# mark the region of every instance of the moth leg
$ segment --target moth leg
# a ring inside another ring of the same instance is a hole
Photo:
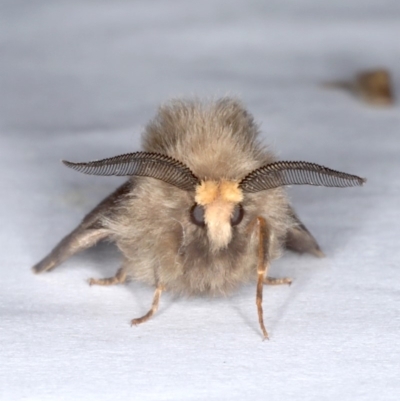
[[[143,323],[147,321],[157,312],[159,304],[161,294],[164,289],[163,285],[159,285],[156,289],[153,297],[152,306],[150,310],[143,316],[139,318],[132,319],[131,321],[131,325],[137,325]]]
[[[263,288],[264,280],[269,268],[269,247],[270,241],[267,228],[266,222],[264,218],[258,216],[257,220],[258,236],[258,263],[257,270],[258,278],[257,283],[256,298],[256,302],[258,314],[259,324],[263,333],[264,339],[268,339],[268,333],[266,329],[264,324],[262,303],[263,293]]]
[[[45,258],[35,265],[32,269],[34,273],[41,273],[50,270],[63,262],[76,253],[91,247],[101,240],[109,237],[109,231],[101,225],[101,218],[105,216],[109,217],[113,215],[124,197],[129,193],[132,184],[129,180],[121,186],[105,199],[88,214],[84,218],[79,226],[64,238],[59,243]]]
[[[279,285],[286,284],[291,285],[292,281],[292,279],[287,277],[282,278],[264,277],[263,283],[267,285]]]
[[[269,253],[272,234],[269,231],[265,219],[259,216],[256,221],[258,229],[258,237],[259,241],[258,246],[258,263],[257,270],[258,276],[256,298],[256,302],[260,327],[263,333],[264,339],[268,339],[268,333],[265,327],[263,317],[262,299],[263,297],[263,285],[266,284],[272,285],[291,284],[292,280],[289,278],[278,278],[268,277],[268,272],[270,264],[270,260]]]
[[[41,273],[52,269],[63,262],[76,253],[95,245],[98,241],[107,237],[108,235],[108,231],[104,229],[83,230],[78,227],[63,239],[60,242],[49,254],[32,268],[34,273]]]
[[[120,268],[115,275],[115,276],[107,278],[98,279],[90,278],[88,282],[90,286],[95,285],[108,286],[118,284],[122,284],[126,282],[127,276],[124,268]]]

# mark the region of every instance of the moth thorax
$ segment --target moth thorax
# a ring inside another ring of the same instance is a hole
[[[213,252],[227,247],[232,238],[232,230],[231,219],[235,206],[243,200],[243,195],[242,191],[239,187],[237,182],[231,181],[218,181],[204,180],[197,186],[195,199],[196,203],[204,206],[204,219],[206,226],[207,233],[210,243],[210,247]]]

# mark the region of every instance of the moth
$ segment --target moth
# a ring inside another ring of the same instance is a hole
[[[191,295],[202,294],[215,295],[228,294],[244,283],[251,281],[256,282],[256,302],[259,324],[264,338],[269,338],[264,324],[262,302],[264,285],[291,284],[291,278],[275,278],[268,275],[270,263],[286,249],[302,253],[307,252],[317,256],[324,256],[314,237],[299,219],[289,203],[285,190],[288,185],[313,185],[331,187],[348,187],[362,185],[365,180],[357,176],[336,171],[313,163],[298,161],[280,161],[259,141],[259,129],[252,116],[237,99],[223,98],[218,100],[203,102],[196,100],[173,100],[161,107],[153,120],[148,123],[143,134],[143,151],[125,154],[97,161],[78,163],[63,161],[66,166],[85,174],[107,176],[128,176],[128,180],[90,212],[76,228],[56,245],[49,255],[33,267],[35,274],[49,271],[76,253],[88,248],[105,239],[116,243],[123,256],[122,264],[113,278],[90,278],[89,284],[105,286],[124,283],[129,279],[141,281],[155,288],[152,304],[147,314],[130,322],[135,325],[145,322],[157,311],[162,291]]]
[[[343,89],[351,93],[370,105],[377,106],[388,106],[393,105],[395,101],[394,97],[393,88],[389,71],[385,69],[376,69],[374,70],[361,71],[350,81],[338,81],[328,82],[323,85],[327,88],[334,88]]]

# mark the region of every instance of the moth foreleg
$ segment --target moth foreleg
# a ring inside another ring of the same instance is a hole
[[[122,284],[126,282],[127,277],[126,272],[124,268],[120,268],[115,275],[115,276],[107,278],[98,279],[90,278],[88,281],[89,285],[95,285],[108,286],[118,284]]]
[[[264,324],[262,303],[263,293],[263,284],[274,285],[289,284],[293,281],[289,278],[278,278],[268,277],[268,272],[270,264],[270,249],[272,234],[269,230],[266,222],[264,218],[258,217],[256,222],[258,231],[258,263],[257,270],[258,278],[257,285],[256,302],[260,327],[263,333],[264,339],[268,339],[268,333]]]
[[[279,285],[286,284],[291,285],[292,281],[292,279],[287,277],[281,278],[268,277],[264,277],[263,283],[267,285]]]
[[[156,289],[153,297],[152,306],[150,310],[143,316],[139,318],[132,319],[131,321],[131,325],[137,325],[143,323],[147,321],[157,312],[159,304],[161,294],[164,289],[163,285],[159,285]]]
[[[270,240],[267,225],[265,219],[261,217],[257,217],[258,241],[258,261],[257,270],[258,278],[257,282],[256,301],[259,323],[260,326],[263,333],[264,339],[268,339],[268,333],[266,329],[264,324],[262,302],[263,294],[263,290],[264,280],[269,268],[269,252]]]

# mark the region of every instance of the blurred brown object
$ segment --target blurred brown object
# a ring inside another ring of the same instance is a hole
[[[394,104],[394,98],[390,74],[388,70],[382,69],[365,71],[358,73],[353,81],[336,81],[324,83],[323,86],[327,88],[338,88],[347,90],[359,97],[364,101],[375,106],[388,106]]]

